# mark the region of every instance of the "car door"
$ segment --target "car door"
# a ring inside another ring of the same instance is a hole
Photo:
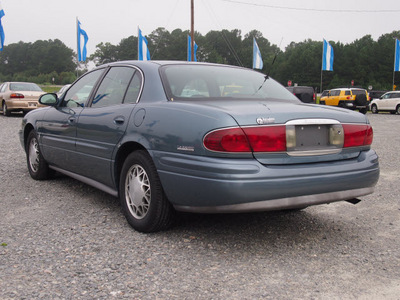
[[[41,142],[45,159],[51,164],[66,170],[73,171],[77,169],[77,158],[75,151],[77,121],[80,114],[84,109],[88,102],[89,97],[99,79],[103,73],[105,69],[98,69],[85,75],[75,82],[60,101],[58,106],[52,107],[47,110],[45,116],[38,126],[39,138]]]
[[[387,99],[388,105],[388,109],[392,111],[395,111],[398,104],[399,104],[400,100],[400,93],[396,92],[391,93],[391,94],[389,99]]]
[[[382,96],[382,97],[378,102],[378,109],[381,110],[389,110],[390,108],[390,98],[392,94],[393,93],[386,93],[386,94]]]
[[[116,66],[109,69],[100,84],[97,90],[93,95],[90,105],[80,113],[77,128],[76,150],[78,154],[80,167],[79,172],[83,176],[88,177],[109,186],[112,186],[113,176],[111,169],[111,165],[115,148],[125,132],[128,124],[129,118],[134,108],[140,93],[142,85],[142,77],[141,72],[137,69],[132,67]]]

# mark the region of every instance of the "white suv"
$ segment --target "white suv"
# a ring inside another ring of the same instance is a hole
[[[398,113],[396,114],[400,114],[400,91],[392,91],[386,93],[379,98],[371,101],[370,106],[372,113],[377,113],[380,111],[388,111],[392,113],[393,114]]]

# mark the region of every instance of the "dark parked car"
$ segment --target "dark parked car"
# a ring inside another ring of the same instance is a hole
[[[296,96],[299,99],[303,102],[306,103],[315,103],[316,98],[314,89],[312,87],[304,86],[294,86],[290,87],[286,87],[286,89]]]
[[[375,99],[378,99],[384,94],[389,91],[376,90],[372,90],[368,92],[370,102],[371,101]]]
[[[189,62],[126,61],[101,66],[83,75],[59,99],[56,94],[43,95],[39,102],[48,106],[28,113],[23,119],[20,139],[27,156],[27,165],[31,177],[38,180],[46,179],[58,171],[120,198],[122,207],[128,221],[137,231],[150,232],[168,228],[172,222],[176,211],[211,213],[241,212],[304,208],[311,205],[347,200],[372,193],[379,176],[378,156],[371,148],[373,132],[367,118],[361,114],[336,108],[302,103],[277,82],[256,71],[232,66]]]

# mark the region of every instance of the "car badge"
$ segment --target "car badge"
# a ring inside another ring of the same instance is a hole
[[[259,119],[258,117],[256,121],[257,123],[257,124],[261,125],[275,123],[275,118],[267,118],[259,117]]]

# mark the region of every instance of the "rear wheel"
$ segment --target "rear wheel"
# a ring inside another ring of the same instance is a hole
[[[174,209],[168,201],[164,192],[155,166],[151,158],[147,152],[140,150],[130,154],[125,161],[121,172],[119,188],[119,192],[121,204],[124,214],[129,224],[136,230],[142,232],[154,232],[167,229],[172,225],[174,214]]]
[[[26,145],[26,151],[28,171],[29,171],[31,177],[36,180],[41,180],[48,179],[52,173],[48,166],[47,162],[44,159],[41,152],[36,134],[34,130],[29,133]]]
[[[371,110],[373,114],[377,114],[378,112],[377,105],[373,104],[371,107]]]
[[[3,115],[6,116],[10,116],[11,114],[11,112],[9,111],[5,102],[3,102],[2,107]]]
[[[356,97],[355,102],[357,106],[366,106],[368,104],[367,100],[367,96],[364,94],[360,94],[356,95]]]
[[[365,114],[367,113],[368,109],[366,108],[360,108],[359,111],[360,113]]]

